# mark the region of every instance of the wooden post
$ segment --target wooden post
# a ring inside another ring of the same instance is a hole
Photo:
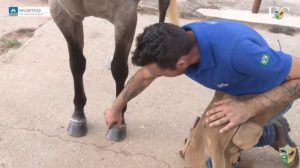
[[[253,6],[252,9],[252,13],[258,13],[258,12],[260,8],[261,2],[263,0],[254,0]]]

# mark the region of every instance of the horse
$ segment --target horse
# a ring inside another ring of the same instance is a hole
[[[87,99],[84,91],[83,76],[86,66],[86,59],[83,53],[84,42],[83,25],[83,20],[85,17],[92,16],[108,20],[108,21],[114,25],[115,31],[115,49],[111,65],[111,72],[116,84],[116,97],[121,92],[124,87],[125,82],[128,75],[128,57],[134,36],[137,20],[137,13],[139,0],[50,0],[50,12],[54,21],[62,33],[68,45],[70,69],[72,73],[74,85],[74,93],[75,93],[73,101],[74,105],[74,111],[71,117],[67,130],[69,135],[75,137],[79,137],[84,136],[87,132],[87,124],[84,109]],[[168,8],[172,11],[176,10],[176,4],[175,0],[159,0],[159,22],[165,22],[166,13]],[[123,110],[123,117],[126,110],[126,106]]]

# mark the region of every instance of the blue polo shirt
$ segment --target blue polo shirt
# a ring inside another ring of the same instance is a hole
[[[291,65],[291,56],[280,51],[276,51],[269,47],[265,40],[253,29],[239,22],[220,20],[209,20],[211,21],[197,22],[186,25],[182,27],[187,31],[191,30],[194,34],[200,50],[200,63],[189,67],[185,73],[189,77],[201,84],[209,88],[227,93],[233,95],[255,94],[267,91],[279,85],[287,78]]]

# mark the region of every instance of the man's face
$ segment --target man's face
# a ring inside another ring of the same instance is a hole
[[[172,69],[163,69],[158,66],[159,65],[152,63],[154,64],[150,64],[145,67],[153,74],[153,75],[157,77],[162,76],[169,77],[173,77],[181,75],[186,71],[187,67],[188,66],[176,66],[176,68]]]
[[[185,72],[186,69],[180,69],[176,68],[174,69],[161,69],[162,76],[169,77],[173,77],[181,75]]]

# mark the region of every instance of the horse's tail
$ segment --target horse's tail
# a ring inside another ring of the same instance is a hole
[[[168,10],[168,15],[171,22],[172,23],[178,25],[180,25],[180,21],[179,19],[177,5],[176,0],[170,0],[170,2]]]

